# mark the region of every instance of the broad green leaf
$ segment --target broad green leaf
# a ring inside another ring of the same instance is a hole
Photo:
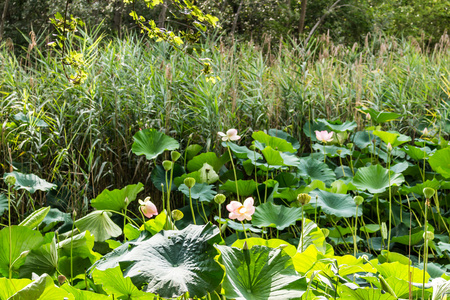
[[[358,206],[358,211],[355,203],[351,195],[347,194],[336,194],[325,191],[319,190],[315,190],[309,193],[313,200],[309,204],[315,205],[314,197],[318,196],[317,197],[317,206],[319,206],[325,214],[332,215],[339,217],[349,218],[350,217],[355,217],[356,212],[357,210],[358,216],[362,216],[362,207]]]
[[[400,190],[404,193],[413,193],[424,196],[423,195],[423,190],[425,187],[429,187],[438,190],[441,185],[440,181],[439,181],[435,178],[432,179],[434,180],[426,180],[425,182],[416,184],[415,186],[407,186],[403,185]]]
[[[167,186],[170,185],[170,170],[167,174],[167,184],[166,181],[166,172],[163,167],[162,165],[159,165],[155,166],[151,173],[151,174],[150,178],[154,186],[160,191],[162,191],[162,184],[164,187],[164,192],[168,191],[167,190]],[[178,164],[174,164],[173,174],[173,178],[179,177],[184,175],[185,173],[184,168]],[[173,179],[171,190],[171,191],[175,191],[179,185],[178,183],[177,185]]]
[[[298,252],[302,252],[307,249],[311,245],[315,245],[316,249],[324,254],[326,253],[326,244],[325,237],[321,229],[311,220],[305,218],[304,223],[305,226],[302,229],[301,235],[299,239],[299,243],[297,249]]]
[[[361,190],[366,190],[374,194],[378,194],[383,192],[391,186],[400,186],[404,182],[404,178],[402,174],[398,174],[388,170],[384,168],[380,165],[373,165],[368,167],[359,168],[354,177],[352,182],[354,186]]]
[[[284,230],[285,228],[295,224],[297,220],[301,220],[301,208],[292,207],[288,207],[281,205],[276,205],[271,202],[267,202],[256,207],[255,212],[252,217],[252,225],[262,228],[263,227],[273,227],[279,230]]]
[[[262,150],[262,152],[266,161],[268,165],[275,167],[282,166],[284,163],[284,161],[280,154],[280,151],[276,150],[275,150],[269,146],[268,146]]]
[[[329,157],[339,157],[339,156],[343,158],[352,154],[352,152],[348,149],[343,147],[339,147],[335,145],[325,145],[325,147],[321,144],[317,143],[313,145],[313,149],[321,153],[323,159],[323,155],[325,154]]]
[[[317,119],[317,122],[320,123],[324,124],[329,129],[333,131],[337,131],[341,132],[346,131],[353,131],[357,126],[356,122],[354,121],[347,121],[343,123],[339,120],[334,121],[330,122],[325,119]]]
[[[186,153],[186,158],[188,162],[190,160],[199,153],[203,148],[201,145],[196,144],[192,144],[188,146],[185,151]]]
[[[264,148],[259,150],[263,150],[265,147],[270,146],[272,149],[284,152],[296,153],[298,151],[292,146],[293,145],[284,139],[276,137],[271,136],[267,134],[262,131],[257,131],[252,134],[252,138],[257,141],[263,144],[264,144]]]
[[[11,243],[11,250],[12,262],[15,262],[13,266],[13,274],[17,273],[18,269],[22,266],[25,261],[25,257],[21,257],[21,255],[24,251],[28,251],[40,247],[45,241],[40,232],[31,229],[27,227],[13,225],[15,226],[11,226],[12,241],[10,244],[9,230],[8,226],[0,231],[0,273],[7,278],[9,275],[9,263],[10,245]]]
[[[236,247],[242,249],[244,248],[244,243],[247,243],[246,244],[249,249],[256,245],[268,247],[274,249],[279,247],[280,248],[290,256],[293,257],[297,252],[297,248],[283,240],[279,239],[275,239],[273,238],[268,240],[260,238],[256,238],[252,237],[244,240],[239,239],[232,244],[232,247]]]
[[[403,151],[414,160],[418,161],[422,161],[424,159],[428,159],[430,154],[432,154],[436,151],[430,151],[432,150],[428,147],[420,148],[409,145],[405,145],[401,150]]]
[[[253,195],[254,191],[256,190],[257,186],[256,182],[253,180],[238,180],[237,182],[239,193],[240,196],[244,197],[248,197],[252,195]],[[219,189],[236,193],[236,182],[231,180],[226,180],[225,184],[221,185]]]
[[[31,278],[32,273],[36,273],[37,275],[41,275],[45,273],[53,275],[58,267],[58,255],[56,243],[56,239],[54,237],[50,243],[44,244],[37,248],[32,250],[26,257],[25,263],[22,266],[19,271],[21,278]]]
[[[386,144],[390,143],[392,147],[397,147],[407,142],[411,141],[411,139],[409,136],[403,135],[397,132],[392,132],[377,130],[373,130],[373,134],[379,137]]]
[[[411,282],[416,283],[422,283],[423,277],[423,271],[415,267],[405,265],[399,262],[395,262],[391,263],[387,263],[376,265],[374,266],[382,276],[386,279],[390,277],[394,277],[402,280],[409,281],[409,272],[411,272]],[[425,272],[425,282],[428,282],[430,276]]]
[[[396,113],[388,112],[379,112],[371,108],[361,110],[363,111],[370,114],[372,121],[376,123],[377,124],[383,123],[391,121],[398,119],[401,115]]]
[[[62,222],[63,224],[58,229],[60,233],[66,232],[65,231],[61,229],[66,228],[71,231],[72,219],[70,213],[64,213],[59,210],[56,208],[51,208],[50,210],[41,223],[42,232],[46,232],[50,230],[56,226],[58,224]]]
[[[119,297],[124,297],[124,299],[143,299],[141,300],[150,299],[148,300],[154,299],[154,295],[150,293],[146,293],[137,289],[138,288],[134,285],[129,277],[124,277],[121,270],[119,266],[104,270],[94,269],[92,276],[96,285],[101,285],[104,291],[109,295],[114,295],[114,298]]]
[[[114,299],[110,296],[105,295],[97,293],[84,290],[80,290],[74,287],[73,287],[66,283],[60,288],[68,292],[74,296],[75,300],[111,300]]]
[[[65,256],[70,257],[71,255],[76,256],[83,258],[89,258],[92,263],[97,259],[99,255],[93,251],[95,237],[88,231],[85,231],[59,242],[57,245],[58,252],[60,257]]]
[[[299,141],[294,138],[286,132],[281,130],[275,129],[269,129],[268,133],[270,136],[279,138],[283,139],[292,144],[293,148],[298,150],[299,148],[300,150],[300,145]]]
[[[219,261],[224,266],[226,273],[222,286],[225,297],[230,299],[243,300],[251,299],[256,300],[269,299],[273,300],[300,299],[306,290],[306,279],[299,276],[295,271],[291,258],[279,248],[273,249],[263,246],[253,246],[250,250],[233,248],[225,246],[215,245],[221,254]]]
[[[216,154],[212,152],[207,152],[196,156],[188,162],[187,167],[190,173],[191,172],[197,171],[201,169],[205,163],[206,163],[211,166],[212,166],[216,173],[219,172],[219,171],[223,164],[222,162]]]
[[[340,294],[340,299],[345,300],[396,300],[397,298],[387,293],[383,293],[383,290],[371,288],[369,287],[352,289],[344,285],[341,285],[341,289],[339,290]]]
[[[210,164],[205,163],[202,167],[202,168],[198,170],[200,177],[201,180],[200,183],[205,183],[210,184],[215,183],[218,179],[219,181],[219,176],[215,171],[212,166],[208,165]]]
[[[450,178],[450,148],[445,148],[437,151],[430,157],[428,161],[433,170],[440,174],[444,177],[446,178]]]
[[[91,200],[91,206],[99,210],[111,210],[121,212],[128,204],[136,199],[138,193],[144,190],[142,182],[137,184],[128,185],[122,189],[117,189],[110,191],[108,189],[104,189],[96,198]]]
[[[228,146],[233,153],[237,158],[244,159],[249,159],[253,162],[262,158],[261,154],[258,153],[249,149],[245,146],[240,146],[236,144],[232,143],[225,144],[223,141],[222,146],[224,147]]]
[[[111,213],[101,210],[97,210],[92,212],[84,217],[75,221],[75,225],[79,230],[81,232],[88,230],[95,236],[95,241],[104,241],[112,237],[116,237],[123,233],[122,232],[121,228],[117,225],[110,219]]]
[[[373,135],[373,133],[369,131],[358,131],[355,135],[353,139],[354,144],[361,150],[365,149],[370,145],[371,148],[373,145],[373,141],[375,138],[375,143],[380,143],[381,141],[379,137]]]
[[[282,172],[275,177],[275,179],[279,184],[279,189],[287,187],[292,187],[296,186],[299,180],[298,179],[294,174],[285,172]]]
[[[8,279],[10,278],[2,277],[4,278],[0,278],[0,300],[6,300],[18,291],[22,289],[33,281],[29,280],[31,279]]]
[[[133,240],[139,237],[140,233],[140,231],[137,227],[130,223],[128,223],[124,226],[123,233],[127,240]]]
[[[221,241],[218,228],[209,223],[203,226],[191,225],[181,231],[162,231],[151,238],[141,242],[134,242],[135,246],[122,257],[119,261],[125,277],[130,277],[134,285],[146,292],[156,293],[165,298],[178,297],[189,291],[189,297],[203,297],[207,292],[211,292],[217,288],[222,280],[224,273],[222,269],[214,260],[217,252],[212,245]]]
[[[8,210],[8,199],[6,195],[4,194],[0,194],[0,216],[2,216],[4,212]]]
[[[32,282],[10,297],[8,300],[36,299],[37,300],[61,300],[59,299],[75,300],[74,296],[66,291],[55,286],[52,278],[47,274],[43,274]]]
[[[298,166],[297,175],[306,180],[312,180],[310,181],[319,180],[329,184],[336,180],[336,174],[323,162],[311,158],[307,159],[301,159],[301,160]]]
[[[24,226],[29,228],[32,229],[39,226],[46,216],[50,210],[50,206],[46,207],[43,207],[32,213],[19,224],[19,226]]]
[[[146,129],[139,131],[133,136],[134,142],[132,146],[132,152],[137,155],[145,155],[148,160],[155,159],[158,155],[162,154],[165,150],[175,150],[179,148],[179,143],[174,139],[155,129],[151,128],[152,129]]]
[[[167,221],[167,215],[165,210],[161,212],[156,216],[156,217],[145,222],[145,224],[141,226],[140,231],[144,230],[144,229],[154,235],[161,231],[164,227]]]
[[[14,172],[4,174],[4,178],[6,178],[6,176],[11,175],[15,177],[16,178],[15,189],[22,189],[26,190],[30,193],[32,194],[36,191],[39,190],[44,191],[48,191],[56,187],[56,185],[48,182],[45,180],[40,178],[34,174],[23,174],[19,172],[14,171]]]
[[[191,195],[192,199],[197,199],[202,202],[212,202],[214,198],[214,196],[218,193],[213,189],[215,185],[209,185],[206,183],[196,183],[191,189]],[[189,197],[189,189],[185,184],[181,184],[183,185],[180,185],[179,189],[182,193],[188,197]]]
[[[202,182],[202,180],[200,176],[200,172],[199,171],[195,171],[190,173],[184,174],[174,179],[173,182],[177,188],[178,187],[180,186],[184,183],[184,179],[188,177],[191,177],[195,179],[198,183]]]
[[[301,187],[297,189],[290,189],[288,188],[282,189],[280,193],[276,192],[274,195],[274,198],[278,198],[287,200],[288,202],[292,202],[296,200],[297,200],[297,198],[298,194],[303,193],[305,189],[305,187]]]

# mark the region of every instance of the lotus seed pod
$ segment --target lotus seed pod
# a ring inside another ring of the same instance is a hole
[[[224,203],[226,199],[226,196],[222,194],[218,194],[216,195],[215,195],[214,199],[215,203],[220,204]]]
[[[188,177],[184,179],[184,183],[189,189],[193,187],[195,185],[196,181],[195,179],[191,177]]]
[[[297,200],[299,201],[301,205],[305,205],[309,203],[311,199],[311,196],[305,193],[302,193],[297,196]]]
[[[358,207],[360,205],[364,202],[364,198],[363,197],[358,195],[359,196],[355,196],[353,199],[355,203]]]
[[[181,210],[176,209],[172,211],[172,218],[176,221],[177,221],[181,220],[184,216],[183,212],[179,211]]]
[[[353,147],[353,143],[349,143],[346,145],[349,150],[351,150]]]
[[[7,176],[6,176],[4,180],[7,185],[11,186],[15,184],[16,183],[16,179],[13,175],[9,175]]]
[[[173,162],[177,161],[181,156],[181,154],[177,151],[172,151],[171,154],[171,158]]]
[[[435,194],[435,190],[433,188],[427,187],[423,189],[423,193],[426,198],[429,199]]]
[[[426,231],[428,232],[424,232],[423,236],[424,240],[430,241],[434,240],[434,233],[430,231]]]
[[[163,168],[167,171],[171,170],[173,166],[173,162],[171,161],[166,160],[162,162]]]
[[[59,275],[58,278],[58,283],[61,285],[63,285],[65,282],[67,278],[63,275]]]

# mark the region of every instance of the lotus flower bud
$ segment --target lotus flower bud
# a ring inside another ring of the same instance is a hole
[[[393,148],[390,142],[387,144],[387,149],[390,153],[391,152]]]
[[[196,181],[195,179],[191,177],[188,177],[184,179],[184,184],[190,189],[195,185]]]
[[[215,195],[214,199],[215,203],[220,204],[224,203],[226,199],[226,196],[222,194],[218,194],[216,195]]]
[[[12,175],[7,175],[9,176],[6,176],[4,180],[7,185],[11,186],[15,184],[16,182],[16,177]]]
[[[297,196],[297,200],[299,201],[301,205],[305,205],[309,203],[311,199],[311,196],[305,193],[302,193]]]
[[[346,144],[347,147],[350,151],[353,147],[353,143],[350,143]]]
[[[177,161],[181,156],[181,154],[177,151],[172,151],[171,154],[171,158],[173,162]]]
[[[184,216],[183,212],[179,211],[181,210],[176,209],[172,211],[172,218],[176,221],[177,221],[181,220]]]
[[[360,257],[364,260],[362,261],[369,262],[369,258],[368,255],[364,254]]]
[[[423,189],[423,193],[426,198],[429,199],[435,194],[435,190],[433,188],[427,187]]]
[[[173,162],[171,161],[166,160],[162,162],[163,168],[167,171],[171,170],[173,167]]]
[[[366,119],[369,120],[371,120],[371,116],[370,113],[367,113],[366,115]]]
[[[430,231],[425,231],[427,232],[424,232],[423,236],[424,240],[430,241],[434,240],[434,233]]]
[[[360,205],[364,202],[364,198],[363,197],[358,195],[359,196],[355,196],[353,199],[355,203],[358,207]]]

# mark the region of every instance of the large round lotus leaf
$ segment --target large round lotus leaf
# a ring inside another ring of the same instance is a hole
[[[256,207],[254,215],[252,217],[252,224],[259,227],[274,227],[279,230],[284,230],[285,228],[295,224],[297,220],[301,220],[301,208],[292,207],[288,207],[281,205],[276,205],[271,202],[266,203]]]
[[[216,247],[221,253],[219,261],[225,266],[226,275],[222,285],[225,297],[229,299],[244,300],[265,300],[269,299],[274,300],[300,299],[307,289],[306,279],[299,276],[295,270],[291,257],[279,248],[273,249],[263,246],[254,246],[250,249],[240,249],[224,246],[217,245]]]
[[[111,191],[105,188],[96,198],[91,200],[91,206],[99,210],[112,210],[120,212],[131,202],[135,200],[137,196],[144,188],[142,183],[137,183],[139,184],[128,185],[122,189],[115,189]],[[128,199],[127,202],[124,200]]]
[[[120,266],[124,269],[123,273],[125,277],[130,277],[132,281],[139,289],[159,295],[164,298],[170,298],[179,297],[188,291],[191,298],[204,296],[208,292],[215,290],[222,280],[224,271],[214,259],[217,253],[212,245],[221,241],[218,228],[209,223],[203,226],[191,225],[180,231],[162,231],[148,240],[139,242],[120,259]]]
[[[139,156],[140,155],[145,155],[148,160],[155,159],[158,155],[162,153],[166,150],[175,150],[179,148],[179,143],[174,139],[157,130],[152,128],[153,129],[145,129],[138,132],[133,136],[134,140],[132,147],[132,152]]]
[[[321,229],[311,220],[305,218],[304,223],[305,226],[302,229],[301,236],[299,240],[299,243],[297,248],[298,252],[302,252],[306,250],[310,245],[314,245],[318,250],[324,254],[326,253],[326,244],[325,237]]]
[[[245,146],[240,146],[234,143],[228,143],[222,142],[222,146],[225,147],[229,146],[232,152],[237,158],[244,159],[248,158],[249,159],[254,162],[255,161],[262,158],[261,154],[258,153],[249,149]]]
[[[445,148],[437,151],[428,159],[429,163],[433,170],[440,174],[446,178],[450,178],[450,148]]]
[[[154,295],[150,293],[146,293],[142,291],[138,290],[129,277],[124,277],[118,265],[117,267],[104,270],[95,269],[92,276],[96,285],[101,285],[104,291],[109,295],[113,295],[119,299],[119,297],[123,297],[123,299],[132,299],[149,300],[154,299]]]
[[[261,146],[265,146],[259,150],[263,150],[265,147],[269,146],[273,149],[283,152],[285,152],[296,153],[297,151],[287,140],[280,138],[268,135],[262,131],[257,131],[252,134],[252,138],[256,141],[257,141],[264,145],[259,145]]]
[[[424,148],[415,147],[410,145],[406,145],[400,150],[406,153],[411,159],[418,161],[420,161],[424,159],[428,159],[430,155],[434,153],[435,151],[436,150],[432,150],[428,147],[422,147]]]
[[[35,280],[20,290],[9,298],[8,300],[36,299],[41,300],[39,299],[53,300],[60,299],[75,300],[74,296],[66,291],[55,286],[53,279],[47,274],[43,274]]]
[[[272,148],[273,147],[267,146],[262,151],[263,154],[266,161],[269,166],[274,166],[274,167],[278,166],[282,166],[284,163],[284,161],[280,154],[281,152]]]
[[[0,299],[7,299],[19,290],[20,290],[32,282],[30,279],[11,279],[4,277],[0,279]]]
[[[110,296],[109,296],[89,291],[84,290],[80,290],[76,288],[71,286],[67,283],[60,287],[62,289],[68,292],[73,295],[76,300],[115,300]],[[132,298],[133,300],[136,299],[140,299],[138,298]]]
[[[12,262],[16,261],[13,266],[13,273],[17,272],[20,266],[22,266],[25,261],[25,257],[18,259],[24,251],[28,251],[36,248],[42,245],[45,241],[43,237],[40,232],[31,229],[27,227],[21,226],[11,226],[11,230],[12,240],[11,244]],[[9,228],[7,227],[0,230],[0,274],[6,277],[9,276],[9,259],[10,247]]]
[[[272,238],[268,240],[267,239],[259,238],[255,238],[251,237],[253,238],[243,239],[244,240],[239,239],[235,241],[232,245],[232,247],[236,247],[237,248],[242,249],[245,247],[252,248],[252,247],[257,245],[261,246],[265,246],[274,249],[280,247],[290,256],[293,257],[297,252],[297,251],[296,247],[290,244],[285,241],[280,239],[276,239]]]
[[[411,141],[411,139],[409,136],[403,135],[397,132],[392,132],[376,130],[372,133],[382,139],[385,144],[389,144],[390,143],[392,147],[396,147],[404,143]]]
[[[217,193],[214,189],[213,191],[214,185],[209,185],[206,183],[196,183],[191,189],[191,195],[192,199],[197,199],[201,202],[212,202],[214,198],[214,197]],[[181,184],[183,185],[180,185],[179,190],[180,191],[188,197],[189,197],[189,189],[185,184]]]
[[[345,217],[343,218],[355,217],[356,211],[356,205],[351,195],[330,193],[330,192],[319,190],[315,190],[309,193],[312,198],[310,203],[313,205],[316,203],[315,198],[317,195],[317,206],[321,208],[324,213],[330,215],[334,215],[338,217]],[[362,209],[360,205],[358,208],[358,216],[362,216]]]
[[[300,150],[300,145],[299,141],[294,138],[286,132],[281,130],[275,129],[269,129],[268,134],[271,136],[284,139],[285,140],[292,144],[293,148],[298,150],[299,148]]]
[[[358,170],[354,177],[352,182],[355,187],[361,190],[366,190],[374,194],[381,193],[385,191],[390,186],[400,186],[404,182],[404,178],[402,174],[399,174],[392,171],[391,170],[388,174],[388,170],[384,168],[380,165],[372,165],[372,166],[360,168]]]
[[[51,275],[55,273],[55,272],[58,267],[58,255],[56,243],[56,239],[53,237],[50,243],[44,244],[37,248],[32,250],[26,257],[24,265],[20,268],[19,272],[21,278],[31,278],[32,273],[39,275],[46,273]],[[54,232],[52,234],[54,237]]]
[[[239,184],[237,184],[240,196],[245,197],[251,196],[254,192],[256,190],[257,186],[256,182],[253,180],[240,180],[240,178],[237,182]],[[237,192],[236,187],[236,182],[228,179],[224,184],[220,186],[220,190],[223,190],[235,193]]]
[[[66,256],[68,257],[73,256],[77,256],[83,258],[89,258],[93,262],[98,259],[100,255],[92,250],[94,246],[94,241],[95,237],[88,231],[86,231],[68,238],[64,240],[59,242],[57,245],[59,256]]]
[[[6,195],[2,194],[0,194],[0,217],[8,208],[8,199]]]
[[[318,119],[317,122],[326,125],[330,130],[335,131],[341,131],[339,132],[346,131],[350,131],[354,130],[357,126],[356,122],[354,121],[347,121],[343,123],[339,120],[338,120],[331,122],[330,122],[325,119]]]
[[[336,180],[336,174],[323,162],[311,158],[307,159],[301,159],[301,160],[298,166],[297,175],[304,179],[313,181],[318,180],[322,181],[326,183],[330,183]]]
[[[6,176],[11,175],[15,177],[16,178],[15,189],[22,189],[26,190],[32,194],[37,190],[46,191],[50,190],[56,187],[56,185],[50,183],[45,180],[40,178],[34,174],[25,174],[18,172],[14,171],[14,172],[4,174],[4,178],[6,178]]]
[[[110,238],[119,236],[122,232],[121,228],[113,222],[110,218],[111,213],[101,210],[97,210],[92,212],[84,217],[75,221],[75,225],[79,230],[81,232],[88,230],[90,232],[95,236],[95,241],[104,241]]]

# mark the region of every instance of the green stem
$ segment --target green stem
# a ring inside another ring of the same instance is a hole
[[[424,248],[423,269],[423,276],[422,295],[422,299],[425,299],[424,295],[425,293],[425,286],[424,288],[425,283],[425,279],[427,266],[428,254],[428,247],[427,228],[427,223],[428,225],[427,219],[427,215],[429,199],[427,198],[425,202],[425,212],[424,231]]]
[[[242,226],[244,231],[245,238],[248,239],[246,232],[246,231],[243,221],[241,221]]]
[[[389,252],[390,248],[391,233],[392,223],[392,193],[391,184],[390,165],[390,150],[388,150],[388,170],[389,188],[389,223],[388,240],[388,244],[387,249]]]
[[[356,239],[357,233],[358,214],[358,205],[356,206],[355,223],[355,227],[353,236],[354,248],[354,256],[356,257],[357,252],[358,252]]]
[[[325,143],[323,143],[324,158],[324,163],[326,163],[326,152]]]
[[[194,224],[195,226],[196,224],[195,213],[193,207],[191,193],[191,188],[189,188],[189,194],[190,206],[193,220]]]
[[[12,279],[12,240],[11,221],[11,193],[10,186],[8,183],[8,216],[9,234],[9,279]]]
[[[137,227],[139,227],[139,226],[134,220],[130,218],[126,215],[123,213],[113,210],[103,210],[106,212],[110,212],[118,214],[128,219],[128,221]]]
[[[303,204],[302,206],[302,225],[301,240],[301,254],[303,251],[304,242],[303,244],[304,237],[304,228],[305,222],[304,217],[304,213]]]
[[[73,221],[72,228],[71,240],[70,257],[70,267],[71,277],[70,279],[72,287],[73,285],[73,236],[75,224],[75,216],[76,215],[72,214]]]
[[[228,141],[226,142],[228,150],[230,156],[230,160],[232,165],[235,181],[237,197],[237,201],[239,201],[239,197],[238,182],[235,166],[233,160],[232,154],[229,146],[228,145]]]

